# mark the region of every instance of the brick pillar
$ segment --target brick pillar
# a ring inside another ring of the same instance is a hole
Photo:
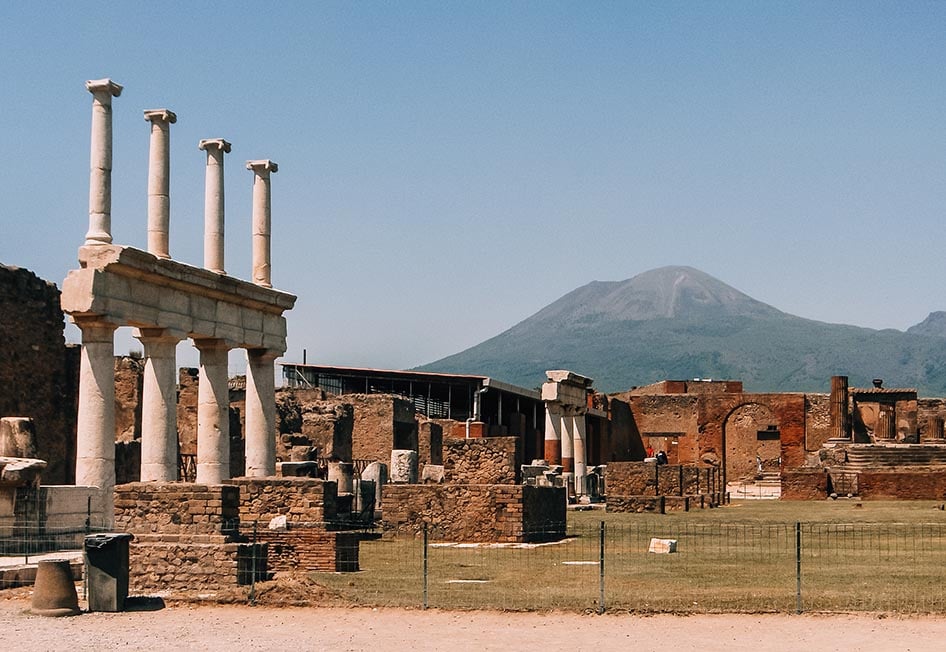
[[[830,419],[831,439],[838,440],[850,440],[852,435],[850,416],[848,408],[848,376],[831,376]]]

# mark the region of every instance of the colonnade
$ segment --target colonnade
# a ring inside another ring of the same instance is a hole
[[[592,379],[567,371],[547,371],[548,382],[542,386],[542,397],[546,405],[546,414],[544,452],[546,461],[551,465],[560,465],[565,482],[578,496],[585,493],[585,479],[587,475],[586,434],[587,395]]]
[[[143,348],[144,370],[141,403],[141,479],[144,483],[178,480],[177,389],[176,345],[190,337],[200,354],[197,432],[197,483],[218,484],[230,477],[228,354],[234,347],[247,349],[246,446],[246,476],[261,477],[275,475],[275,401],[274,360],[285,352],[285,321],[281,313],[292,306],[296,297],[272,289],[270,241],[271,219],[270,175],[278,170],[277,164],[266,159],[246,162],[253,175],[252,283],[226,277],[224,269],[224,154],[231,152],[231,144],[221,138],[201,140],[197,146],[206,153],[204,269],[172,261],[169,248],[170,127],[178,117],[166,108],[143,112],[151,127],[148,185],[147,253],[112,245],[111,224],[112,97],[119,97],[123,87],[107,79],[86,82],[93,96],[89,220],[89,229],[80,252],[81,269],[71,272],[63,287],[63,307],[82,332],[77,439],[76,483],[106,489],[109,497],[115,482],[114,330],[120,326],[132,326]]]

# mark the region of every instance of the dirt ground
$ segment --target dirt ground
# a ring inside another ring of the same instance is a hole
[[[283,649],[344,651],[351,650],[520,650],[524,649],[615,650],[725,650],[729,652],[777,650],[942,650],[946,639],[946,618],[863,615],[754,615],[644,616],[614,614],[463,612],[351,608],[294,608],[174,605],[159,609],[110,614],[86,613],[65,619],[29,615],[29,596],[22,592],[12,596],[0,596],[0,639],[3,649],[42,650],[217,650],[238,651]]]

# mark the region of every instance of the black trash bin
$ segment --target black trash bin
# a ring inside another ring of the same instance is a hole
[[[115,612],[122,611],[128,594],[129,576],[129,544],[133,537],[130,533],[102,533],[86,536],[84,548],[86,563],[86,581],[89,611]]]

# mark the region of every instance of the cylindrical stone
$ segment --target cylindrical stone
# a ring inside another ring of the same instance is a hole
[[[266,350],[247,350],[247,357],[245,425],[246,433],[246,477],[266,477],[275,475],[275,452],[276,424],[274,362],[276,355]]]
[[[89,227],[85,241],[85,245],[108,244],[112,243],[111,226],[112,119],[112,98],[120,95],[123,87],[107,79],[86,81],[86,88],[93,96],[91,139],[89,204]]]
[[[852,431],[850,424],[850,413],[848,407],[848,376],[831,376],[830,417],[831,439],[851,439]]]
[[[198,384],[197,456],[196,482],[200,484],[220,484],[230,477],[228,359],[228,348],[222,340],[209,339],[194,341],[200,353],[200,362]]]

